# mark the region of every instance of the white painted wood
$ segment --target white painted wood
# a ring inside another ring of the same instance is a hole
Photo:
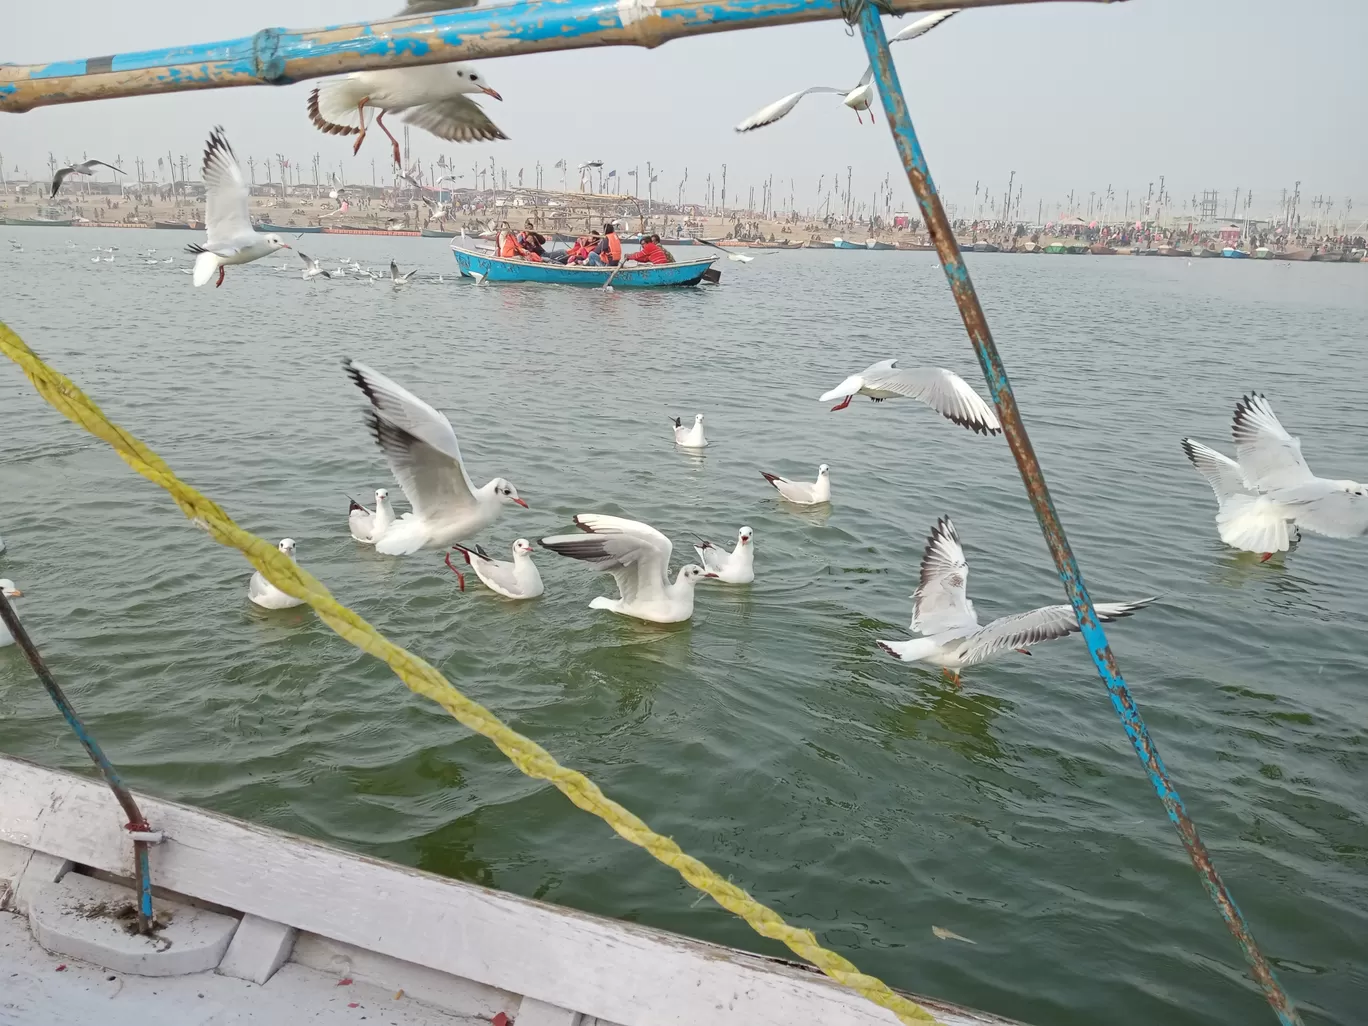
[[[582,1016],[578,1013],[525,996],[515,1018],[516,1026],[580,1026]]]
[[[627,1026],[889,1026],[897,1017],[812,971],[679,936],[564,909],[343,852],[325,845],[185,806],[139,795],[139,801],[153,826],[164,831],[168,841],[153,851],[153,879],[159,886],[404,960]],[[95,781],[0,757],[0,839],[127,876],[132,853],[107,789]],[[981,1026],[1005,1021],[918,997],[948,1026]],[[659,871],[642,856],[643,871]]]
[[[24,872],[32,855],[33,850],[4,842],[0,842],[0,912],[12,910],[14,891],[18,881]]]
[[[27,897],[29,922],[34,937],[44,948],[118,972],[151,977],[174,977],[210,971],[219,964],[237,926],[237,919],[177,902],[160,900],[157,905],[158,918],[166,924],[149,937],[132,932],[111,912],[134,903],[136,894],[129,888],[70,872],[60,881],[35,890]]]
[[[12,905],[14,909],[27,915],[31,904],[35,897],[42,894],[52,885],[62,880],[72,867],[72,863],[68,860],[39,851],[32,851],[30,860],[14,886]]]
[[[299,932],[294,928],[250,914],[245,913],[217,969],[221,974],[263,984],[288,960]]]

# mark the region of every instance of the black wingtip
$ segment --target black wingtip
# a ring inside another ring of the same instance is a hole
[[[351,497],[348,497],[350,503],[348,513],[358,511],[370,513],[370,511],[364,506]]]
[[[760,472],[762,477],[769,483],[777,487],[777,483],[782,479],[779,476],[768,472]]]

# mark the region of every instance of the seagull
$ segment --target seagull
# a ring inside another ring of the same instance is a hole
[[[217,273],[216,288],[223,284],[226,265],[246,264],[283,248],[291,249],[277,234],[260,235],[253,230],[248,211],[248,188],[221,125],[211,132],[203,157],[202,176],[206,190],[206,241],[204,245],[191,244],[186,251],[196,254],[193,281],[196,288],[204,285]]]
[[[22,597],[23,593],[15,586],[14,582],[8,579],[0,579],[0,594],[3,594],[4,598],[12,602],[14,599]],[[14,640],[5,624],[0,620],[0,647],[5,647],[14,643]]]
[[[104,166],[120,174],[126,174],[121,169],[102,161],[91,159],[69,166],[63,167],[57,170],[52,181],[51,198],[56,196],[66,178],[72,174],[92,176],[94,167]]]
[[[303,600],[293,597],[273,585],[258,570],[249,581],[248,596],[251,602],[263,608],[274,610],[293,608],[304,604]],[[293,560],[297,545],[293,539],[285,538],[278,545],[278,550]]]
[[[960,376],[941,368],[925,368],[897,369],[897,360],[886,360],[874,364],[858,374],[850,376],[834,388],[818,397],[823,402],[845,397],[832,411],[845,409],[856,394],[866,395],[877,402],[896,397],[909,397],[921,400],[935,409],[948,420],[981,434],[998,434],[1002,428],[994,411]]]
[[[1054,605],[1004,617],[981,626],[971,601],[966,596],[968,566],[955,529],[949,517],[940,517],[928,538],[921,563],[920,582],[913,596],[914,610],[909,632],[923,636],[903,642],[876,641],[881,648],[905,662],[924,662],[941,667],[954,686],[960,686],[959,670],[1013,650],[1029,656],[1029,645],[1067,636],[1080,630],[1071,605]],[[1100,603],[1093,605],[1099,622],[1110,622],[1130,615],[1155,600],[1148,598],[1126,603]]]
[[[91,263],[100,263],[102,258],[98,256],[90,257]]]
[[[736,546],[730,553],[709,541],[705,540],[693,546],[705,570],[712,572],[723,583],[746,584],[754,580],[754,558],[753,529],[744,525],[738,533]]]
[[[687,621],[693,612],[695,586],[700,579],[719,576],[695,564],[687,564],[679,570],[675,582],[670,582],[668,575],[672,544],[660,531],[640,522],[603,514],[576,514],[573,522],[588,535],[559,535],[541,539],[542,546],[562,555],[588,562],[614,577],[619,591],[619,598],[595,597],[589,608],[603,609],[626,616],[655,623],[673,623]]]
[[[842,103],[856,112],[858,120],[860,111],[870,110],[875,93],[872,77],[872,66],[868,66],[855,88],[841,88],[816,86],[788,95],[756,112],[736,126],[736,132],[747,132],[776,122],[789,113],[804,96],[814,93],[831,93],[843,96]],[[889,38],[889,44],[919,37],[957,13],[959,9],[950,9],[933,13],[920,19]],[[871,123],[875,120],[871,110]]]
[[[799,505],[815,505],[830,502],[831,490],[828,464],[821,464],[818,469],[817,480],[813,483],[791,481],[770,473],[762,472],[762,477],[777,489],[784,499]]]
[[[1288,510],[1300,529],[1335,538],[1357,537],[1368,533],[1368,486],[1351,480],[1334,480],[1315,477],[1301,455],[1300,442],[1282,427],[1265,395],[1254,393],[1242,397],[1234,410],[1233,433],[1238,463],[1246,484]]]
[[[417,269],[412,270],[404,274],[400,274],[397,263],[391,259],[390,268],[390,278],[393,285],[397,287],[408,283],[413,276],[417,273]]]
[[[490,589],[507,598],[517,600],[536,598],[543,594],[544,586],[539,573],[531,558],[534,548],[527,539],[519,538],[512,545],[512,563],[491,558],[481,547],[469,548],[458,544],[453,547],[462,553],[466,562]],[[449,568],[458,576],[461,591],[465,590],[464,575],[452,564],[449,552],[444,558]]]
[[[701,244],[716,249],[727,256],[730,261],[748,263],[754,261],[755,257],[751,255],[734,252],[729,248],[723,247],[701,239],[695,240]]]
[[[366,422],[414,510],[393,523],[376,542],[376,552],[388,555],[408,555],[426,548],[446,548],[496,522],[507,502],[528,508],[512,484],[503,478],[496,478],[476,489],[465,471],[457,439],[448,419],[411,392],[359,361],[348,360],[343,363],[348,374],[373,405]]]
[[[297,251],[297,254],[304,263],[305,268],[302,272],[302,280],[310,281],[319,276],[329,278],[333,277],[332,273],[322,268],[318,260],[310,257],[302,251]]]
[[[112,254],[106,256],[102,258],[103,262],[107,262],[110,263],[114,262],[115,258]]]
[[[427,131],[441,139],[458,142],[491,141],[508,138],[467,94],[483,93],[497,100],[503,99],[473,66],[461,62],[398,69],[360,72],[328,81],[313,90],[308,99],[308,113],[315,126],[325,134],[358,135],[352,153],[358,153],[367,132],[365,109],[371,106],[378,111],[375,122],[392,142],[394,165],[402,166],[400,145],[383,122],[384,114],[397,112],[403,121]],[[438,4],[438,0],[410,0],[399,16],[406,17],[454,7],[474,6],[474,1]]]
[[[685,427],[680,417],[672,418],[675,443],[683,447],[692,448],[703,448],[709,445],[704,433],[703,422],[704,416],[700,413],[695,416],[694,423],[690,427]]]
[[[375,508],[373,512],[351,498],[348,515],[349,531],[354,540],[367,544],[374,545],[396,519],[394,512],[388,501],[388,490],[380,488],[375,490]]]
[[[1239,464],[1223,454],[1191,438],[1184,438],[1180,444],[1194,467],[1209,483],[1219,503],[1216,518],[1220,539],[1229,547],[1261,554],[1261,561],[1268,561],[1275,553],[1287,551],[1300,540],[1300,531],[1295,525],[1293,512],[1287,507],[1247,487]]]

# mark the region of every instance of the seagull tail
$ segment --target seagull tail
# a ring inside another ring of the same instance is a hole
[[[222,263],[221,259],[215,254],[196,246],[190,246],[190,251],[197,253],[193,271],[193,283],[196,288],[205,285],[214,277]]]
[[[366,94],[356,94],[357,84],[353,81],[345,78],[327,82],[311,91],[308,101],[308,111],[310,119],[317,128],[326,134],[350,136],[360,134],[360,116],[357,107]]]
[[[761,472],[761,476],[769,483],[777,488],[779,482],[784,480],[778,476],[768,472]]]

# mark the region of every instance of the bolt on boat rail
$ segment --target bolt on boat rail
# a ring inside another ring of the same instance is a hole
[[[974,8],[1040,1],[1034,0],[776,0],[533,0],[505,5],[469,8],[418,18],[400,18],[314,30],[265,29],[249,37],[190,46],[28,66],[0,65],[0,111],[23,112],[39,106],[139,95],[262,84],[286,84],[323,75],[540,52],[619,45],[657,46],[671,38],[840,18],[860,31],[893,138],[991,393],[1008,442],[1091,657],[1121,723],[1206,889],[1241,949],[1270,1006],[1283,1026],[1301,1026],[1301,1021],[1215,867],[1158,752],[1113,655],[1057,513],[1006,372],[918,140],[889,50],[880,16],[960,7]]]

